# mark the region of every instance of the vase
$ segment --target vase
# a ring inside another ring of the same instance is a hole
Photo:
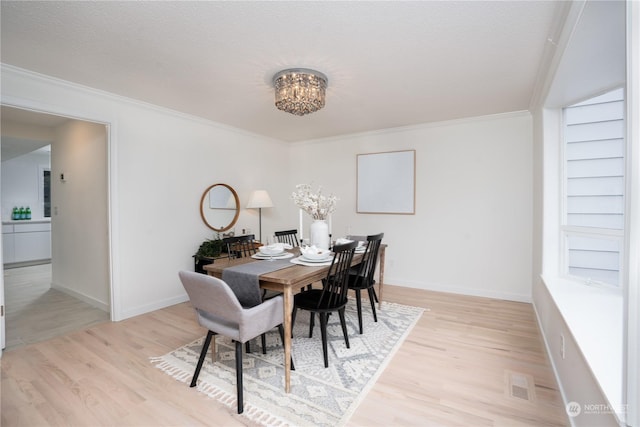
[[[310,226],[310,244],[318,248],[323,249],[329,249],[329,229],[326,220],[314,220]]]

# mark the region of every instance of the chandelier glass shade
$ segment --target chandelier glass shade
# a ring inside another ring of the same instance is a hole
[[[295,115],[302,116],[319,110],[325,106],[325,94],[328,80],[325,75],[317,71],[308,69],[299,68],[297,69],[289,69],[278,72],[273,78],[273,82],[275,89],[275,104],[278,109]]]

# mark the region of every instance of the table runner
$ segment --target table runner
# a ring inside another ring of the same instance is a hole
[[[259,275],[293,266],[288,259],[284,260],[264,261],[259,261],[247,263],[236,266],[225,268],[222,273],[222,280],[226,282],[235,294],[240,303],[243,307],[252,307],[262,303],[262,295],[259,286]]]

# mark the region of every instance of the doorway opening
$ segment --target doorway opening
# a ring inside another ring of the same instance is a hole
[[[2,106],[2,164],[0,168],[2,176],[3,260],[2,292],[6,315],[3,319],[2,344],[7,350],[111,319],[111,293],[108,208],[108,128],[103,124],[5,106]],[[19,235],[18,239],[33,241],[35,235],[41,244],[49,234],[49,258],[29,252],[32,258],[12,260],[7,256],[11,241],[5,238],[5,225],[14,231],[36,226],[33,235]],[[25,174],[17,178],[9,175],[12,161],[22,162],[34,146],[45,143],[50,144],[50,165],[39,164],[33,174]],[[7,213],[18,203],[33,205],[33,219],[22,221],[8,221]],[[56,179],[62,175],[56,171],[64,171],[65,179]],[[15,190],[10,187],[17,181],[21,181]],[[93,183],[87,188],[86,182]]]

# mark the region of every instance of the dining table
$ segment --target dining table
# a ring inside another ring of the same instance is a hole
[[[262,289],[283,293],[284,360],[285,374],[285,392],[290,393],[291,365],[291,351],[293,295],[312,283],[320,281],[327,276],[330,265],[320,265],[316,266],[302,265],[291,263],[291,266],[266,273],[259,274],[259,284]],[[266,260],[259,260],[249,257],[221,259],[203,267],[207,274],[221,279],[225,269],[253,262],[270,262]],[[384,252],[387,245],[381,245],[379,255],[379,289],[378,298],[380,305],[382,302],[382,296],[384,265]],[[360,263],[363,255],[356,252],[352,260],[352,266]],[[296,258],[301,253],[297,247],[290,250]]]

